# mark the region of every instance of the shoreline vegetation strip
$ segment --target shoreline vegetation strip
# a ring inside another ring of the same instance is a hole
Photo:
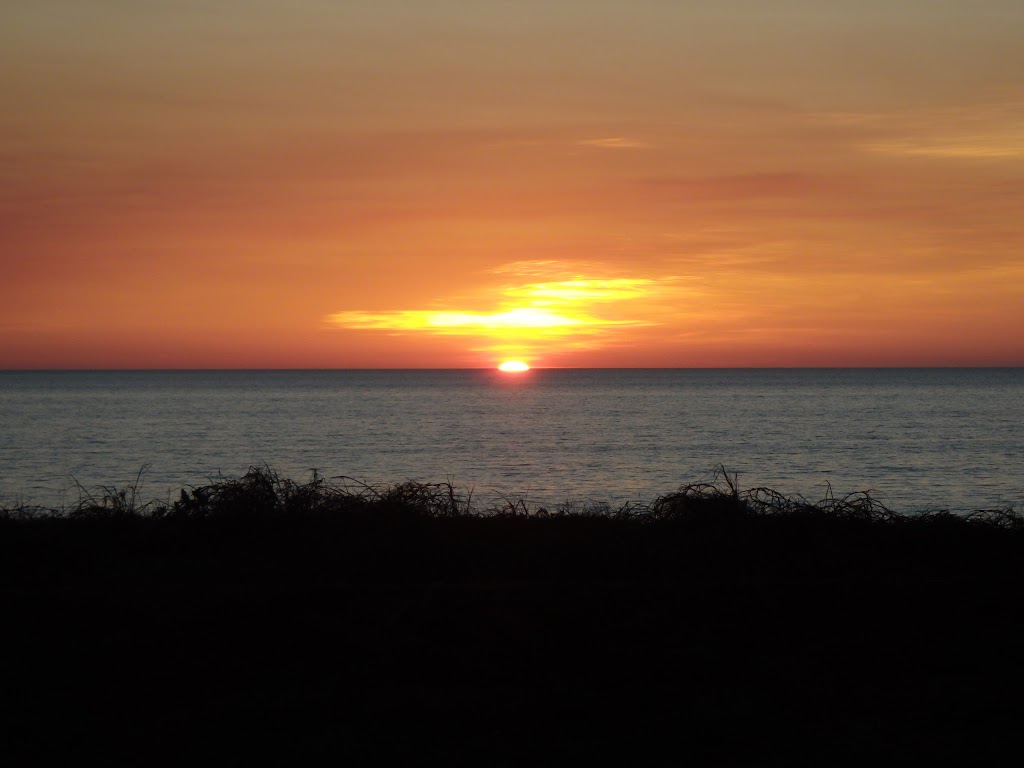
[[[498,495],[496,501],[480,503],[471,490],[461,491],[449,481],[433,483],[409,481],[393,485],[371,485],[346,476],[326,478],[313,469],[307,481],[292,480],[265,466],[251,467],[242,477],[217,479],[205,485],[181,489],[176,500],[145,499],[142,489],[146,465],[140,470],[134,482],[122,487],[103,486],[90,490],[78,484],[79,499],[63,509],[28,504],[0,505],[0,520],[85,519],[195,520],[209,518],[258,520],[312,518],[373,514],[411,518],[593,518],[638,523],[698,522],[772,518],[831,520],[882,525],[923,525],[964,526],[1024,530],[1024,515],[1010,506],[955,512],[938,507],[910,513],[895,512],[867,490],[836,496],[829,485],[823,498],[817,502],[762,486],[740,490],[736,477],[720,466],[710,482],[689,483],[648,503],[631,501],[615,507],[603,502],[570,500],[558,505],[529,504],[524,497]]]

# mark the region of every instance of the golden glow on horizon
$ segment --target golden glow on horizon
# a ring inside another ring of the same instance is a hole
[[[393,333],[426,333],[441,336],[473,336],[483,340],[475,351],[495,353],[517,349],[537,353],[542,345],[552,349],[592,348],[601,346],[601,338],[617,330],[651,325],[652,321],[643,318],[601,317],[589,310],[597,305],[614,305],[643,298],[651,298],[673,281],[671,277],[660,280],[644,278],[591,278],[576,276],[571,279],[503,286],[499,291],[503,298],[500,307],[491,312],[460,310],[397,310],[389,312],[346,311],[329,315],[325,320],[334,327],[361,330],[389,331]],[[560,268],[559,261],[545,262],[548,270]]]
[[[498,366],[498,370],[507,373],[522,373],[530,370],[530,366],[523,362],[515,360],[511,360],[502,363]]]

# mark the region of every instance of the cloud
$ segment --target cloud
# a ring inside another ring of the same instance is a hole
[[[425,333],[430,335],[476,337],[483,340],[475,350],[535,352],[547,343],[557,341],[559,348],[592,348],[601,345],[619,330],[658,324],[643,312],[650,304],[641,304],[639,317],[636,312],[638,300],[651,298],[667,291],[676,278],[598,277],[575,275],[570,279],[521,282],[499,286],[494,309],[467,309],[452,307],[437,309],[408,309],[383,312],[343,311],[327,316],[326,321],[331,327],[363,331],[383,331],[399,334]],[[514,262],[494,271],[503,274],[560,270],[557,262]],[[633,305],[634,312],[621,310],[624,304]]]
[[[1024,157],[1024,101],[1010,98],[952,107],[907,109],[889,112],[841,113],[818,114],[817,122],[854,134],[856,146],[863,151],[892,156],[956,159],[1003,159]]]
[[[615,325],[637,325],[630,321],[603,320],[583,313],[570,315],[562,311],[533,306],[527,306],[492,312],[412,310],[376,313],[353,311],[336,313],[328,316],[328,322],[340,327],[363,330],[427,331],[440,335],[475,335],[522,331],[539,332],[545,335],[562,335],[592,331],[600,327]]]
[[[605,137],[591,139],[581,140],[577,143],[582,146],[592,147],[606,149],[646,149],[651,148],[651,145],[642,141],[625,137]]]
[[[711,201],[722,201],[763,198],[790,198],[816,196],[840,186],[835,179],[805,173],[785,172],[776,173],[741,174],[711,177],[657,177],[644,179],[639,182],[641,187],[661,197],[672,199]]]
[[[617,278],[600,280],[590,279],[581,279],[552,282],[535,283],[506,289],[506,297],[523,300],[535,306],[562,305],[580,303],[597,303],[612,302],[643,298],[648,295],[655,281],[650,279]]]
[[[1024,130],[982,133],[954,136],[920,136],[865,144],[864,149],[872,152],[891,155],[961,159],[991,159],[1024,158]]]

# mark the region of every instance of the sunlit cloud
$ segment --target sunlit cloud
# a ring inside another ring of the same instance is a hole
[[[602,280],[586,279],[538,283],[517,287],[508,288],[505,293],[510,298],[523,299],[540,306],[590,302],[595,303],[611,302],[642,298],[649,293],[655,281],[648,279],[629,279],[623,278]]]
[[[583,146],[608,149],[646,149],[652,146],[645,142],[625,137],[605,137],[603,138],[598,138],[582,140],[577,143]]]
[[[613,268],[607,263],[580,259],[527,259],[502,264],[488,271],[493,275],[509,275],[525,282],[567,281],[579,278],[579,276],[599,274],[609,277],[614,273],[609,270]]]
[[[589,328],[611,325],[634,324],[627,321],[601,320],[585,314],[570,316],[562,312],[536,307],[522,307],[491,313],[460,311],[407,310],[379,313],[353,311],[336,313],[329,316],[328,321],[336,326],[363,330],[428,331],[442,335],[477,335],[484,333],[511,331],[532,331],[539,330],[554,334],[574,333]]]
[[[891,112],[839,113],[821,114],[816,117],[825,124],[866,134],[858,143],[860,149],[877,154],[911,157],[962,159],[1004,159],[1024,157],[1024,103],[1017,98],[944,108],[919,108]]]
[[[988,158],[999,159],[1018,157],[1024,158],[1024,130],[953,136],[926,136],[866,144],[865,148],[873,152],[894,155],[945,158],[984,159]]]
[[[496,308],[488,311],[461,309],[418,309],[381,312],[347,311],[331,314],[326,319],[329,326],[353,330],[383,331],[398,334],[426,333],[439,336],[465,336],[480,339],[472,348],[476,352],[533,354],[557,341],[557,349],[587,349],[600,347],[618,330],[658,324],[655,319],[624,311],[618,305],[649,299],[668,290],[675,278],[594,278],[576,275],[572,279],[519,283],[501,286],[497,290]],[[525,270],[550,273],[560,269],[558,262],[520,262],[510,268],[495,271],[514,274]],[[600,306],[614,311],[607,313],[597,311]]]

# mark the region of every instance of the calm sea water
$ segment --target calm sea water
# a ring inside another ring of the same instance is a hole
[[[1024,492],[1024,369],[886,369],[882,370],[535,370],[519,376],[483,370],[462,371],[4,372],[0,374],[0,503],[69,504],[78,499],[78,486],[126,485],[145,464],[143,496],[157,498],[265,463],[298,480],[314,467],[327,476],[345,475],[369,483],[450,480],[484,502],[506,495],[550,505],[570,500],[619,503],[651,499],[691,481],[708,480],[719,464],[738,474],[741,487],[766,486],[820,500],[829,482],[837,495],[869,489],[894,508],[907,511],[932,507],[959,509],[1012,505],[1021,509]]]

